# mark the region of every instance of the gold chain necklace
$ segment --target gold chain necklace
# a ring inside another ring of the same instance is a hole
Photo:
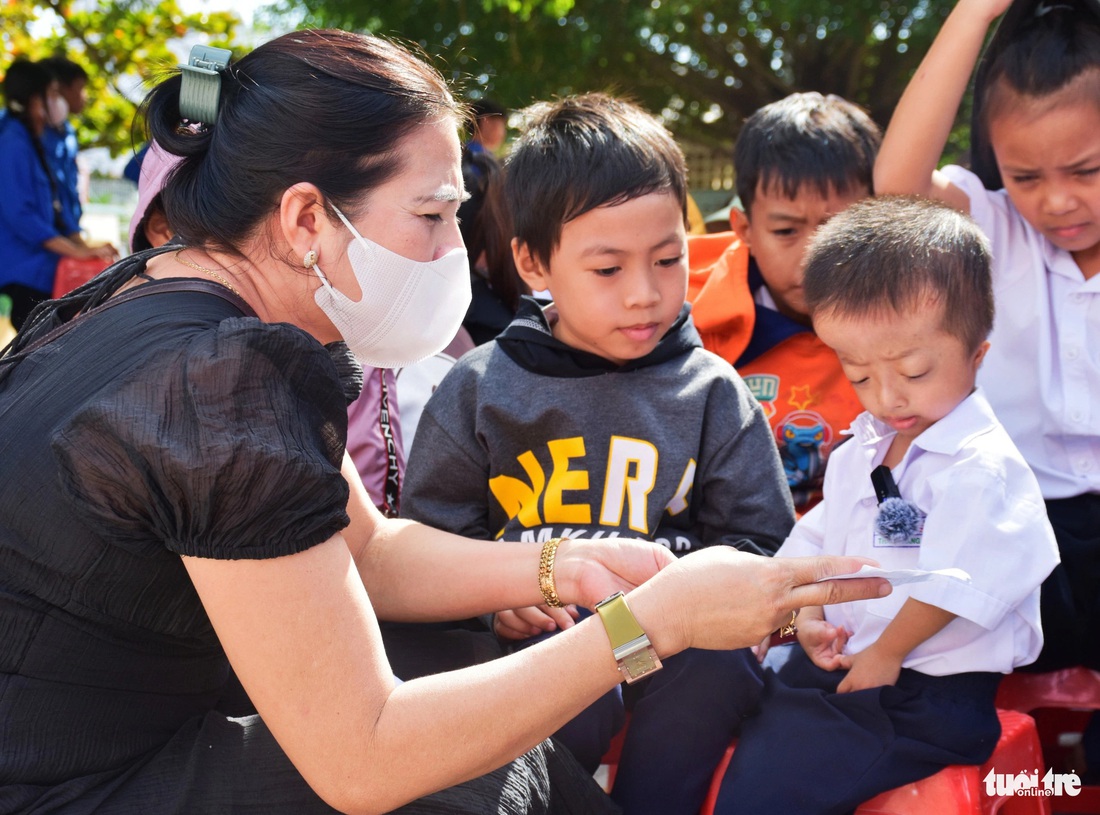
[[[216,271],[190,261],[182,257],[180,253],[185,250],[186,247],[178,250],[174,253],[176,260],[183,265],[207,274],[223,285],[240,298],[244,299],[239,290],[232,285],[228,280]]]

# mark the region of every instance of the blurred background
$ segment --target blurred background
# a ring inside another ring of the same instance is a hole
[[[88,234],[125,246],[124,230],[136,201],[136,188],[121,172],[145,137],[134,116],[143,94],[199,42],[232,49],[238,56],[266,39],[301,27],[336,27],[382,34],[419,47],[471,102],[487,97],[507,107],[514,127],[519,110],[531,102],[574,92],[601,90],[628,95],[662,117],[679,140],[688,160],[693,197],[705,215],[726,208],[733,194],[732,145],[742,121],[757,108],[797,90],[836,93],[860,104],[884,127],[906,83],[953,4],[952,0],[919,0],[910,4],[869,0],[380,0],[281,0],[0,0],[1,72],[17,55],[35,59],[61,53],[83,66],[89,74],[87,107],[76,120],[86,204],[82,227]],[[961,114],[944,160],[966,160],[969,111]]]

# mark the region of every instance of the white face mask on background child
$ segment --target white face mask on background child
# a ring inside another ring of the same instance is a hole
[[[69,115],[69,106],[65,98],[59,95],[50,95],[47,100],[47,116],[48,122],[51,127],[58,128],[64,124]]]
[[[346,344],[361,364],[382,368],[404,367],[433,355],[444,349],[457,333],[471,301],[469,267],[466,249],[459,247],[434,261],[424,262],[412,260],[392,252],[360,235],[339,209],[332,207],[354,237],[346,252],[363,296],[356,303],[332,286],[317,264],[312,266],[322,283],[315,293],[315,301],[341,334]]]

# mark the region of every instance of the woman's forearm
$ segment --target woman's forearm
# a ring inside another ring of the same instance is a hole
[[[543,544],[512,541],[476,541],[403,520],[386,519],[375,509],[348,458],[344,471],[352,490],[348,508],[352,523],[344,534],[378,618],[395,621],[438,621],[463,619],[497,611],[540,604],[544,601],[539,582],[539,562]],[[674,560],[669,552],[655,543],[619,540],[593,541],[566,541],[558,548],[552,574],[561,602],[592,605],[617,590],[628,591]],[[614,570],[602,568],[603,561],[614,562]]]
[[[534,605],[542,602],[538,581],[540,545],[530,543],[474,541],[407,521],[382,520],[370,540],[356,555],[356,564],[379,618],[398,621],[425,621],[462,619],[516,606]]]
[[[511,541],[476,541],[444,533],[417,523],[382,520],[368,544],[355,556],[357,567],[380,619],[399,621],[429,621],[462,619],[483,614],[545,603],[539,579],[542,544]],[[613,539],[596,542],[585,540],[563,540],[557,548],[551,573],[559,601],[590,607],[616,591],[629,591],[675,560],[665,548],[647,541]]]

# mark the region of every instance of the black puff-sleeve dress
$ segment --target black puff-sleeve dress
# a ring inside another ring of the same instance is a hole
[[[0,370],[0,813],[331,813],[289,762],[257,714],[233,717],[218,710],[233,673],[179,556],[228,559],[284,557],[322,542],[346,526],[349,488],[340,471],[346,440],[348,402],[356,396],[361,374],[342,342],[326,347],[292,325],[264,323],[207,292],[164,290],[78,319],[67,333]],[[602,812],[586,778],[548,742],[499,772],[409,806],[408,812]]]
[[[268,324],[244,316],[229,302],[202,292],[168,291],[104,309],[17,363],[0,386],[0,811],[96,811],[150,764],[187,762],[195,739],[211,740],[209,760],[217,764],[213,743],[227,737],[248,739],[248,729],[201,736],[230,676],[228,663],[178,555],[214,558],[265,558],[291,554],[322,542],[347,525],[348,488],[340,472],[347,427],[346,398],[341,379],[342,345],[327,349],[293,326]],[[187,783],[153,773],[151,783]],[[181,790],[161,789],[166,801]]]

